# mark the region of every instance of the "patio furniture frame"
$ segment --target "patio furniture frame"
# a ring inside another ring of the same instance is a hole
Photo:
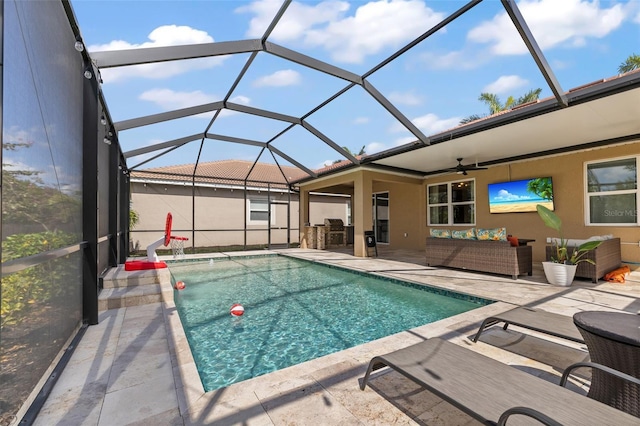
[[[619,409],[640,418],[640,315],[634,315],[629,313],[596,311],[585,311],[577,313],[573,317],[574,323],[584,338],[590,354],[591,363],[577,366],[593,367],[589,397]]]
[[[588,259],[595,263],[583,262],[578,263],[576,270],[576,277],[590,279],[594,284],[607,273],[621,266],[622,265],[621,256],[621,247],[620,238],[611,238],[613,239],[604,240],[596,249],[590,250],[584,255],[583,259]],[[555,251],[551,245],[547,245],[545,249],[546,257],[547,261],[551,260],[551,256],[555,255]],[[569,252],[572,252],[575,246],[568,246]]]
[[[369,381],[371,372],[388,366],[476,419],[487,424],[495,424],[512,414],[528,414],[536,417],[536,412],[549,419],[565,426],[578,426],[612,424],[621,425],[638,425],[638,418],[607,405],[569,390],[460,346],[436,337],[387,354],[372,357],[360,386],[363,391]]]
[[[426,237],[426,262],[428,266],[443,266],[461,269],[507,275],[511,276],[515,279],[524,274],[532,275],[532,246],[511,246],[510,241],[487,241]]]
[[[521,327],[580,343],[586,343],[574,323],[572,317],[567,316],[527,307],[518,307],[486,318],[482,323],[478,331],[474,337],[472,342],[477,342],[480,336],[486,328],[502,322],[504,323],[503,330],[507,330],[508,326],[512,324]]]

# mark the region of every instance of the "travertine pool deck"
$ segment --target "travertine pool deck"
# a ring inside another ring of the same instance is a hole
[[[88,328],[36,419],[36,425],[390,425],[418,424],[439,425],[471,425],[480,423],[396,373],[385,370],[377,371],[365,391],[359,390],[359,381],[372,357],[436,336],[443,338],[555,383],[566,365],[588,358],[585,346],[515,327],[504,330],[498,326],[488,329],[477,344],[470,340],[485,317],[523,304],[570,316],[583,310],[608,310],[640,313],[640,275],[634,272],[625,284],[593,283],[578,280],[568,289],[547,285],[539,267],[532,276],[522,276],[517,280],[506,277],[427,267],[416,252],[387,253],[384,258],[358,258],[338,252],[298,249],[275,250],[274,252],[430,285],[498,301],[491,305],[413,329],[208,393],[204,392],[173,302],[168,301],[101,312],[99,324]],[[584,393],[585,383],[575,383],[574,391]],[[215,256],[242,255],[248,253],[228,253]]]

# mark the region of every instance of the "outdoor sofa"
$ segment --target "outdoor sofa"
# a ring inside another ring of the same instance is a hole
[[[588,252],[582,259],[589,259],[594,262],[593,264],[588,262],[579,262],[576,271],[576,277],[591,279],[594,284],[607,273],[621,266],[621,245],[620,238],[601,238],[602,243],[596,248]],[[567,246],[570,253],[581,244],[590,240],[579,240],[569,239]],[[549,261],[555,252],[554,248],[550,243],[546,247],[546,260]],[[597,236],[593,239],[599,239]]]
[[[532,276],[532,247],[527,245],[512,246],[510,241],[499,241],[468,239],[444,238],[426,237],[426,265],[431,266],[440,266],[512,276],[515,280],[520,275],[527,274]]]

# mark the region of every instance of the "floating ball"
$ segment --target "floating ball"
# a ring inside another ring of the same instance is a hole
[[[183,290],[186,286],[184,282],[182,281],[177,281],[175,284],[174,288],[178,290]]]
[[[244,313],[244,307],[240,304],[235,304],[231,306],[230,310],[230,314],[237,317],[242,316]]]

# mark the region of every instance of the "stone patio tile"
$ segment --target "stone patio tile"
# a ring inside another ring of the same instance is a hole
[[[138,385],[147,381],[151,377],[162,377],[174,384],[170,358],[166,341],[158,340],[152,340],[145,346],[138,348],[129,347],[124,351],[119,351],[120,353],[114,360],[109,379],[108,387],[108,391],[111,392]]]
[[[56,394],[52,393],[47,400],[40,411],[34,423],[34,426],[69,425],[97,425],[99,420],[106,389],[106,384],[95,382],[85,384],[81,389],[75,388],[70,388],[58,389],[56,383]]]
[[[83,388],[97,386],[106,388],[113,363],[115,355],[111,352],[96,356],[95,358],[89,358],[81,360],[75,360],[73,357],[58,379],[54,387],[51,392],[50,397],[55,397],[59,394],[66,393],[70,391],[80,392]]]
[[[360,421],[335,399],[336,398],[316,383],[315,383],[288,390],[276,396],[265,399],[261,399],[261,403],[274,425],[328,425],[362,425]]]
[[[163,415],[178,409],[176,392],[172,378],[165,375],[155,378],[149,378],[146,382],[120,390],[112,392],[106,394],[98,425],[103,426],[123,425],[135,422],[141,422],[158,415]]]
[[[232,386],[210,392],[203,395],[196,403],[189,407],[189,411],[184,414],[185,425],[201,425],[205,424],[218,425],[232,425],[273,426],[273,423],[259,400],[249,386]]]

